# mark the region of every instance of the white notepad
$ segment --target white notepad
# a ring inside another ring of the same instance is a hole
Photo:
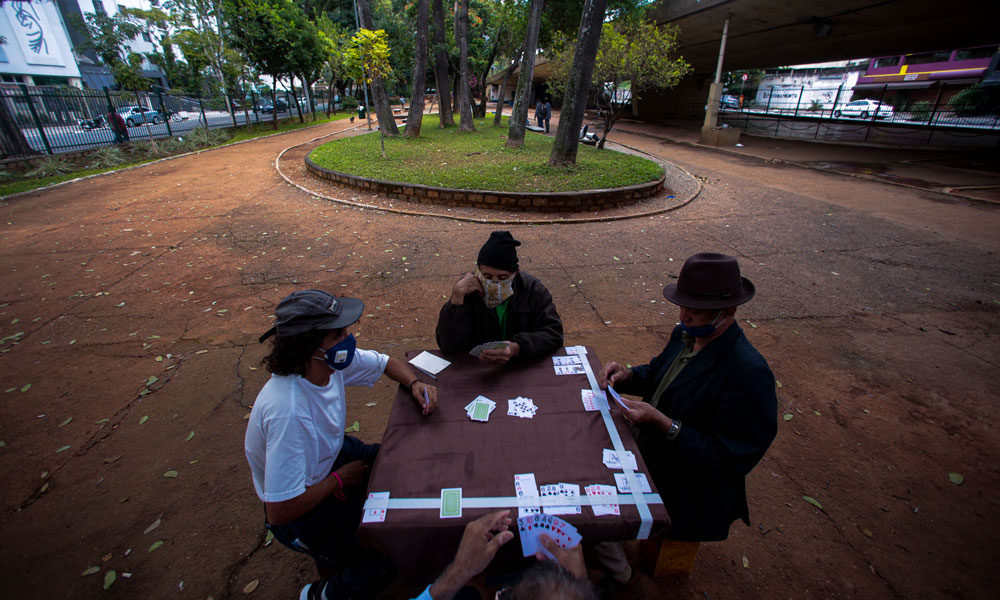
[[[424,351],[409,361],[409,363],[421,370],[435,377],[441,371],[450,365],[450,362],[426,351]]]

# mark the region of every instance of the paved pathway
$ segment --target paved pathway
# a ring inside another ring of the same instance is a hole
[[[399,356],[409,349],[432,346],[437,308],[494,226],[346,208],[307,195],[281,181],[272,164],[279,151],[318,134],[304,130],[68,185],[3,202],[3,279],[0,285],[0,482],[0,581],[17,598],[182,597],[243,597],[243,586],[258,581],[251,598],[293,597],[297,586],[315,576],[310,562],[274,544],[265,547],[259,507],[241,449],[246,414],[266,376],[256,338],[269,327],[274,303],[294,288],[317,287],[365,298],[366,315],[355,329],[361,344]],[[1000,486],[995,373],[1000,365],[997,212],[993,206],[960,200],[622,133],[612,138],[675,162],[704,181],[696,201],[672,213],[606,223],[509,227],[522,245],[522,266],[547,284],[566,324],[568,342],[594,345],[601,358],[643,362],[660,350],[676,318],[659,290],[676,276],[684,257],[703,249],[737,254],[759,295],[738,313],[745,331],[773,366],[781,385],[780,437],[748,482],[753,528],[735,524],[729,541],[704,547],[691,582],[675,591],[679,597],[990,597],[998,587],[996,491]],[[352,390],[347,409],[367,441],[381,438],[392,388],[383,382],[370,390]],[[100,589],[107,568],[119,573],[110,593]],[[662,582],[645,580],[647,592],[662,593]],[[961,487],[948,482],[949,471],[964,473]],[[79,576],[90,564],[103,567],[99,575]],[[802,500],[806,494],[822,502],[823,512]],[[340,122],[320,127],[323,133],[349,125]]]

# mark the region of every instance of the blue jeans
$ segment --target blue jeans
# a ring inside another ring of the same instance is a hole
[[[321,574],[335,573],[326,586],[327,597],[351,597],[372,595],[393,579],[394,572],[391,562],[375,551],[361,547],[355,537],[361,518],[366,495],[366,485],[360,485],[345,491],[346,498],[342,500],[331,495],[309,513],[289,523],[268,526],[280,543],[296,551],[306,553],[313,557]],[[363,460],[370,468],[374,463],[380,444],[367,445],[352,436],[345,436],[343,446],[333,465],[332,471],[352,461]]]

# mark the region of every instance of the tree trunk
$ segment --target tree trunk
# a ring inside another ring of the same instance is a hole
[[[435,77],[439,100],[439,127],[443,128],[455,125],[450,99],[451,86],[449,78],[448,54],[446,48],[446,37],[443,0],[433,0],[434,35],[435,53]]]
[[[502,23],[494,37],[494,42],[489,57],[478,81],[477,90],[480,94],[481,100],[478,107],[474,104],[474,116],[477,118],[485,118],[487,106],[487,95],[486,90],[487,86],[486,82],[493,65],[495,63],[501,40],[504,33],[504,27]]]
[[[541,19],[541,14],[544,4],[544,0],[531,0],[530,12],[520,67],[517,89],[511,116],[509,121],[508,138],[505,147],[518,148],[523,146],[530,93],[533,86],[533,72]]]
[[[272,75],[272,129],[276,131],[278,127],[277,122],[277,101],[276,103],[277,95],[277,74]],[[206,130],[207,128],[207,119],[206,121]]]
[[[471,92],[469,84],[468,48],[469,10],[469,0],[460,0],[457,35],[458,39],[460,55],[458,92],[457,99],[459,105],[460,115],[459,131],[475,131],[472,109]]]
[[[292,100],[295,105],[295,107],[301,124],[305,122],[303,116],[300,103],[299,104],[298,98],[294,91],[294,77],[291,83],[291,90]],[[291,107],[289,107],[290,116],[291,114]],[[275,107],[275,112],[277,112],[277,107]]]
[[[326,110],[326,115],[329,119],[331,115],[331,109],[335,115],[336,114],[335,97],[335,81],[331,76],[331,80],[328,86],[328,100]]]
[[[419,136],[421,127],[424,108],[424,97],[426,80],[428,33],[428,0],[418,0],[417,11],[417,36],[414,60],[412,89],[411,94],[411,103],[403,136],[415,138]]]
[[[400,135],[395,122],[384,82],[381,77],[373,77],[370,86],[372,93],[372,101],[374,105],[380,128],[386,135]],[[369,0],[357,0],[360,17],[361,27],[370,30],[375,31]]]
[[[586,0],[581,19],[581,23],[566,93],[548,165],[553,166],[575,165],[579,142],[579,133],[583,120],[601,34],[607,4],[607,0]]]
[[[519,49],[511,61],[511,63],[505,71],[501,85],[494,120],[494,125],[498,127],[501,123],[508,81],[510,77],[520,61],[522,49]]]

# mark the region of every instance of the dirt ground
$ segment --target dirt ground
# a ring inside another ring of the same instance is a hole
[[[470,266],[493,225],[346,207],[298,190],[280,178],[273,165],[280,151],[351,124],[339,122],[79,182],[3,201],[0,298],[0,579],[8,598],[292,598],[316,573],[311,561],[265,539],[262,512],[242,450],[246,416],[267,375],[260,363],[266,348],[256,340],[270,325],[276,301],[296,288],[317,287],[366,300],[366,315],[355,328],[361,345],[400,357],[409,349],[433,347],[437,311],[453,282]],[[993,598],[1000,587],[1000,488],[997,373],[1000,360],[1000,222],[996,205],[664,141],[661,137],[623,133],[611,137],[677,165],[703,184],[694,201],[666,213],[607,222],[504,226],[522,241],[521,265],[549,286],[566,327],[568,344],[591,344],[601,359],[643,363],[660,351],[677,315],[659,294],[691,253],[708,250],[735,254],[759,293],[737,313],[742,326],[780,380],[779,437],[747,481],[753,527],[735,523],[728,541],[703,545],[691,578],[680,582],[641,577],[650,598]],[[349,392],[348,413],[365,442],[381,439],[394,387],[383,383]],[[799,151],[802,162],[824,162],[825,147]],[[745,143],[765,155],[771,139]],[[109,569],[118,574],[109,590],[101,589]]]

